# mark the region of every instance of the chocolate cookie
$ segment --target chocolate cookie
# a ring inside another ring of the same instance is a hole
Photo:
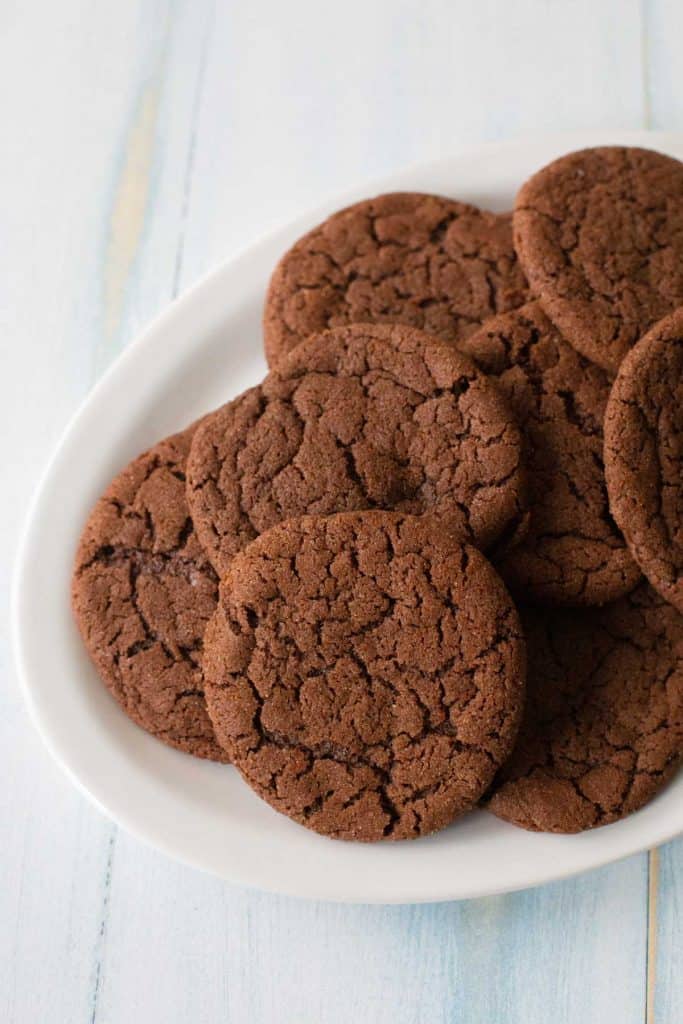
[[[520,735],[511,758],[499,774],[489,806],[496,815],[532,831],[576,832],[612,822],[638,809],[657,793],[677,769],[683,749],[683,618],[645,583],[616,603],[597,609],[527,609],[521,611],[528,652],[527,701]]]
[[[438,830],[475,804],[508,754],[517,733],[524,691],[524,647],[516,611],[500,579],[479,551],[447,535],[437,517],[363,512],[292,520],[265,533],[236,556],[222,581],[218,608],[206,631],[204,662],[207,702],[218,738],[247,782],[273,807],[315,831],[337,838],[364,840],[412,838]]]
[[[523,433],[530,480],[531,523],[524,541],[494,560],[497,568],[513,592],[527,599],[563,604],[600,604],[616,599],[634,587],[641,576],[609,514],[602,460],[604,412],[611,384],[605,371],[589,362],[566,343],[536,303],[530,303],[518,310],[493,319],[460,345],[484,372],[495,377],[508,399]]]
[[[521,458],[521,439],[513,417],[497,388],[462,353],[410,327],[382,325],[350,325],[312,337],[292,351],[263,382],[211,416],[197,429],[188,463],[188,501],[198,537],[221,575],[236,552],[264,531],[289,517],[376,508],[392,509],[413,513],[436,510],[446,518],[443,524],[484,547],[525,527],[525,478]]]
[[[226,756],[215,741],[204,698],[200,658],[205,625],[216,608],[218,581],[193,531],[185,495],[185,465],[194,427],[166,439],[133,461],[113,481],[90,515],[78,546],[72,588],[72,600],[77,624],[89,653],[107,687],[129,717],[148,732],[172,746],[213,760],[226,760]]]
[[[603,147],[574,152],[551,163],[528,180],[517,196],[513,224],[517,253],[532,288],[550,318],[578,351],[607,370],[616,371],[628,350],[658,320],[683,304],[683,163],[656,152],[635,148]]]
[[[271,367],[302,340],[329,327],[361,322],[401,323],[420,328],[453,343],[469,333],[491,315],[520,306],[528,297],[528,289],[514,252],[510,215],[498,215],[438,196],[410,193],[380,195],[342,210],[300,239],[283,257],[273,273],[264,310],[264,339],[267,359]]]
[[[631,351],[622,364],[610,395],[605,423],[605,464],[611,511],[625,536],[633,556],[653,586],[683,614],[683,312],[681,308],[650,331]]]

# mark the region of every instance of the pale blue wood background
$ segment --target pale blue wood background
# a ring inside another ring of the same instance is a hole
[[[0,5],[0,317],[2,373],[3,500],[0,506],[0,601],[7,612],[11,560],[28,499],[40,469],[71,412],[112,359],[174,295],[263,230],[363,178],[483,140],[575,128],[652,127],[683,130],[683,9],[677,1],[595,0],[420,0],[347,0],[340,5],[298,0],[183,0],[60,1],[6,0]],[[0,640],[0,742],[5,783],[0,788],[0,1021],[174,1024],[213,1022],[505,1022],[531,1024],[670,1022],[683,1020],[683,841],[573,880],[522,894],[467,903],[397,908],[336,907],[241,891],[171,862],[115,828],[78,794],[55,767],[30,727],[14,679],[6,629]]]

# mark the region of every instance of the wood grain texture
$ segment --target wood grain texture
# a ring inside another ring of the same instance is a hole
[[[646,115],[646,127],[656,129],[683,130],[683,100],[681,95],[680,42],[683,37],[683,5],[667,0],[642,0],[641,10],[642,24],[643,84]]]
[[[115,152],[111,134],[124,119],[131,72],[129,39],[135,34],[137,4],[123,2],[117,11],[94,11],[90,4],[72,2],[62,5],[14,4],[3,8],[0,69],[0,119],[6,144],[2,168],[0,308],[3,370],[2,437],[17,440],[7,459],[10,477],[0,515],[0,589],[4,620],[7,613],[11,562],[25,506],[40,469],[68,417],[92,383],[93,342],[97,334],[97,292],[91,269],[98,261],[98,228],[104,206],[103,183],[109,175]],[[0,1018],[4,1021],[87,1020],[100,897],[110,825],[91,809],[62,776],[30,727],[11,672],[8,629],[2,628],[0,645],[3,685],[0,695],[0,734],[6,781],[0,794]],[[105,35],[108,48],[93,44]]]
[[[337,9],[307,0],[285,5],[271,0],[120,0],[117,4],[8,2],[0,14],[0,117],[6,132],[0,210],[0,328],[3,334],[2,435],[18,440],[8,453],[10,500],[0,506],[0,601],[7,610],[11,559],[28,496],[43,462],[71,412],[109,362],[176,293],[262,231],[356,181],[413,160],[435,158],[481,140],[585,127],[681,127],[680,5],[661,1],[479,0],[349,1]],[[345,907],[307,903],[236,889],[165,859],[112,826],[63,779],[30,727],[13,679],[6,629],[0,632],[0,737],[7,780],[0,793],[0,1020],[22,1024],[58,1022],[331,1022],[497,1021],[523,1024],[668,1021],[683,1019],[681,925],[683,840],[662,849],[656,878],[645,855],[543,890],[467,903],[397,908]]]
[[[655,966],[652,989],[653,1021],[659,1024],[683,1020],[683,986],[681,967],[683,963],[683,838],[663,846],[658,852],[657,914],[654,923],[656,942]]]
[[[416,1021],[459,1022],[599,1021],[640,1022],[643,1018],[645,943],[641,902],[633,896],[644,891],[646,858],[633,858],[619,865],[563,883],[520,894],[471,902],[404,907],[348,907],[305,902],[227,887],[217,881],[169,862],[121,834],[115,852],[111,905],[97,1020],[122,1021],[131,1005],[144,1020],[176,1022],[225,1020],[298,1024],[302,1021],[370,1020],[375,1024],[411,1024]],[[134,949],[140,935],[146,936],[146,956],[121,956],[121,951]],[[621,941],[613,942],[617,919]]]

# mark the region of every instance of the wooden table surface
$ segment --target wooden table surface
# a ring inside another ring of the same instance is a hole
[[[484,140],[576,129],[617,127],[683,129],[683,5],[675,0],[345,0],[339,6],[311,0],[99,0],[5,0],[0,6],[0,254],[0,319],[4,498],[0,508],[0,596],[6,613],[17,538],[36,479],[68,418],[109,363],[174,296],[262,231],[364,178]],[[596,1024],[683,1021],[683,840],[573,880],[520,894],[463,903],[387,908],[314,904],[238,889],[172,862],[116,828],[82,797],[53,763],[29,722],[16,683],[7,629],[1,631],[0,745],[4,783],[0,789],[0,1021],[21,1024],[185,1024],[189,1022],[318,1022]]]

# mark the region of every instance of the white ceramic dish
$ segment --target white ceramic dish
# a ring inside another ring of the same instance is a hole
[[[606,133],[485,146],[433,164],[417,166],[358,188],[269,236],[218,269],[170,307],[111,367],[71,422],[42,481],[31,510],[17,568],[14,598],[14,627],[18,666],[34,721],[57,761],[84,792],[119,824],[170,855],[234,882],[306,897],[342,901],[400,903],[464,898],[513,890],[558,879],[656,845],[683,831],[683,773],[650,805],[624,821],[574,837],[531,834],[477,811],[438,835],[414,842],[366,845],[327,841],[268,809],[242,782],[234,769],[207,763],[168,749],[131,724],[101,685],[81,644],[70,614],[69,587],[73,552],[87,512],[112,475],[139,451],[257,381],[266,369],[261,352],[260,312],[270,269],[288,244],[332,210],[361,197],[396,189],[434,191],[498,210],[510,207],[516,188],[529,174],[557,155],[581,146],[614,142],[650,146],[683,158],[683,135]]]

